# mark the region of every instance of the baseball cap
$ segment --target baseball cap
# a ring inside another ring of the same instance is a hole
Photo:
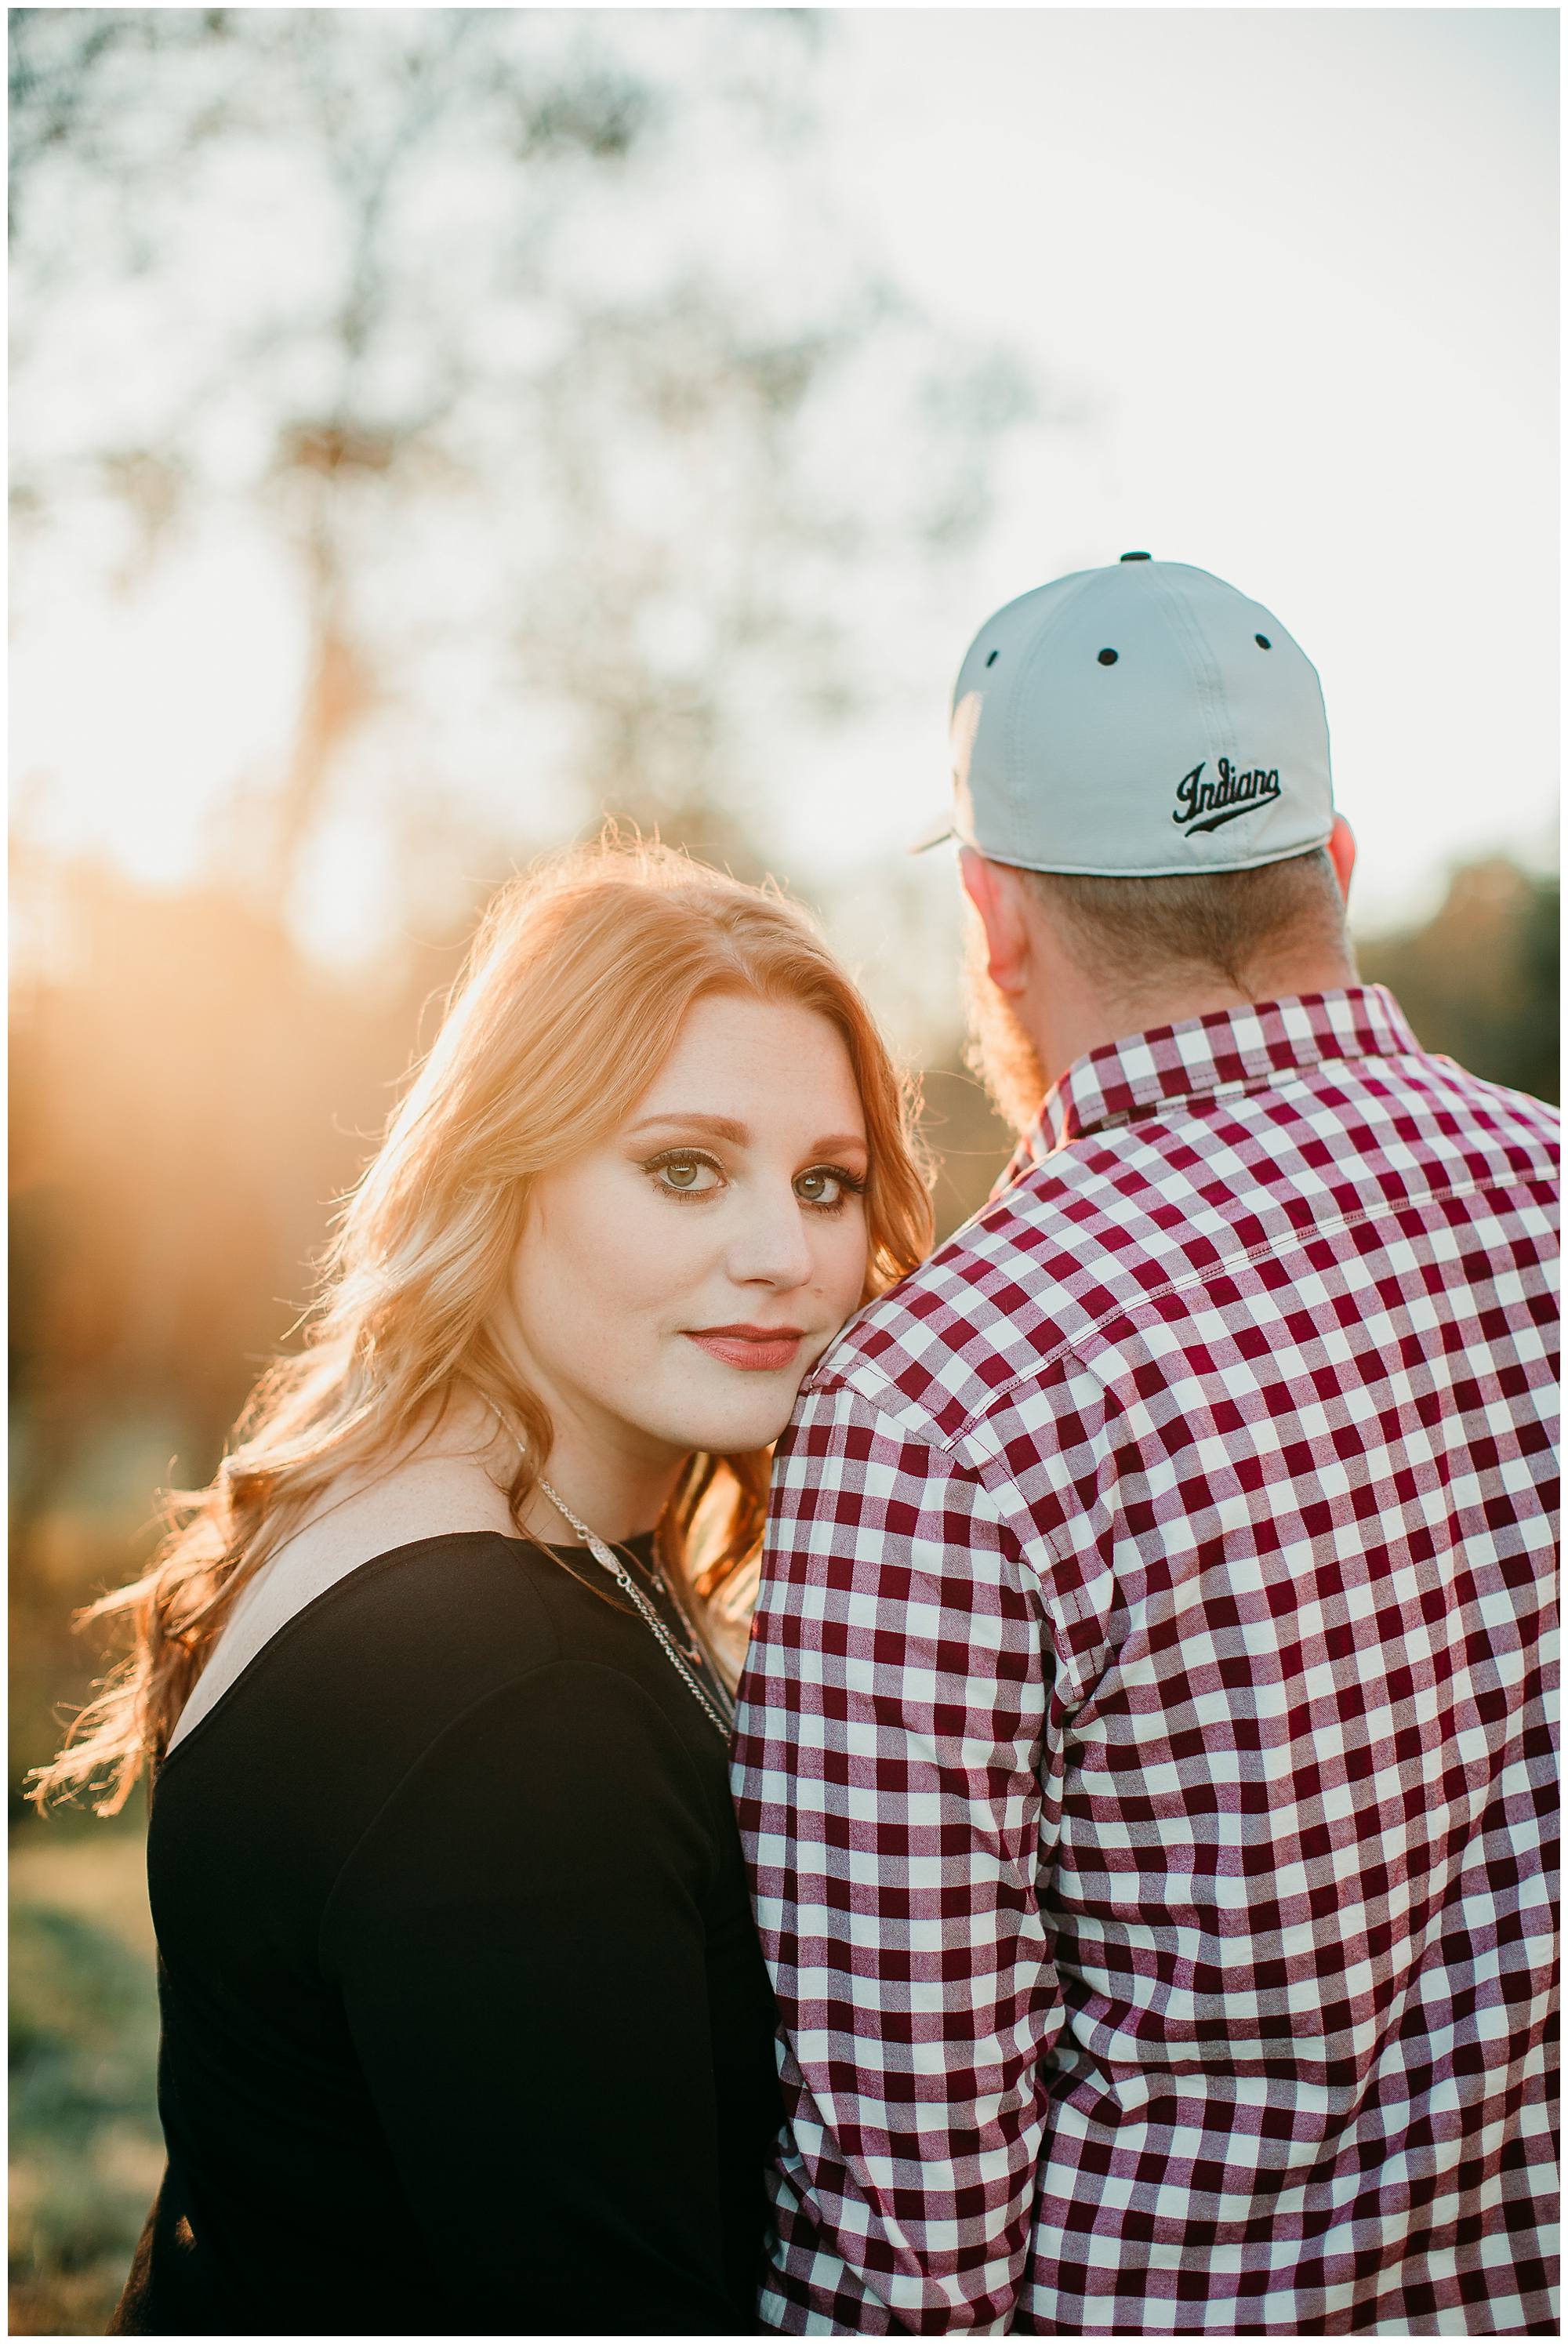
[[[953,694],[954,810],[917,846],[951,835],[996,861],[1027,869],[1111,876],[1161,876],[1248,869],[1325,845],[1333,824],[1328,727],[1320,682],[1312,663],[1271,611],[1206,571],[1131,551],[1114,564],[1063,576],[1008,602],[980,629],[963,662]]]

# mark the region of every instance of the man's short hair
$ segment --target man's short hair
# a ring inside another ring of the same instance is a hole
[[[1098,876],[1038,872],[1026,874],[1041,904],[1066,930],[1069,946],[1081,965],[1128,992],[1176,972],[1219,973],[1239,992],[1248,992],[1256,975],[1306,948],[1340,954],[1347,963],[1347,981],[1354,980],[1354,965],[1338,881],[1325,847],[1246,870],[1162,877]]]

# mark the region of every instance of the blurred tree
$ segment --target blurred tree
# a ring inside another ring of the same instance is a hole
[[[1557,880],[1527,873],[1507,858],[1492,857],[1456,870],[1438,912],[1422,926],[1358,944],[1358,962],[1365,978],[1387,985],[1399,1000],[1423,1047],[1450,1056],[1481,1077],[1557,1103],[1560,1074],[1560,896]]]
[[[13,11],[14,450],[24,543],[114,513],[116,558],[127,580],[177,551],[220,507],[288,545],[310,642],[291,754],[242,804],[246,880],[266,903],[287,903],[338,788],[371,788],[383,829],[409,821],[412,885],[429,882],[430,775],[453,787],[473,728],[463,701],[490,697],[490,736],[511,741],[512,843],[552,842],[611,806],[753,871],[767,859],[755,787],[773,743],[838,720],[869,692],[856,633],[870,596],[909,598],[935,552],[949,558],[986,520],[989,450],[1029,406],[1022,373],[1000,353],[951,347],[856,258],[815,184],[809,94],[823,28],[803,12],[318,11]]]

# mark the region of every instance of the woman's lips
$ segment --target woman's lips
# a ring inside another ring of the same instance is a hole
[[[776,1329],[729,1327],[685,1331],[689,1339],[708,1353],[729,1366],[750,1370],[778,1371],[792,1366],[804,1336],[804,1330],[790,1329]]]

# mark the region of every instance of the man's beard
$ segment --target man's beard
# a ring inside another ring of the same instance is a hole
[[[966,1060],[979,1077],[1000,1116],[1021,1136],[1029,1129],[1037,1118],[1047,1087],[1045,1074],[1034,1046],[1005,995],[998,989],[987,970],[987,948],[983,924],[972,911],[966,913],[965,926],[965,990],[970,1033]]]

